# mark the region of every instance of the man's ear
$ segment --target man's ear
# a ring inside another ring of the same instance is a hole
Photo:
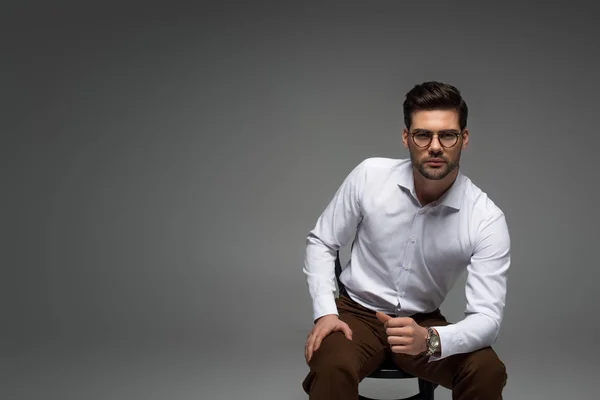
[[[405,148],[408,148],[408,131],[405,127],[402,132],[402,142]]]
[[[468,129],[465,129],[462,134],[463,138],[462,149],[464,149],[467,147],[469,139],[469,133]]]

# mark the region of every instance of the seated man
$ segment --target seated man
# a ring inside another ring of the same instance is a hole
[[[416,86],[407,93],[403,106],[405,127],[402,133],[402,142],[409,152],[411,159],[366,158],[349,173],[308,235],[304,268],[313,307],[314,325],[306,341],[305,356],[310,370],[302,385],[311,400],[356,399],[360,381],[377,368],[388,353],[402,370],[450,389],[455,400],[501,399],[507,376],[505,367],[491,346],[498,337],[505,304],[507,273],[510,263],[510,239],[504,212],[458,168],[461,152],[468,144],[467,116],[468,108],[459,91],[453,86],[437,82],[427,82]],[[447,322],[438,309],[465,268],[467,272],[465,318],[452,325]],[[335,297],[334,263],[337,251],[353,237],[351,259],[339,278],[345,287],[339,297]]]

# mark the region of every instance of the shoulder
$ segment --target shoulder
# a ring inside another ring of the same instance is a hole
[[[362,160],[358,165],[359,169],[368,176],[372,177],[383,176],[388,176],[397,174],[407,167],[410,167],[410,159],[399,159],[380,157],[370,157]]]
[[[370,157],[364,159],[356,165],[350,175],[350,180],[363,191],[375,191],[381,187],[387,187],[390,183],[401,181],[403,176],[405,176],[408,170],[412,169],[410,159],[397,159],[381,157]]]
[[[383,193],[391,194],[391,190],[397,189],[398,183],[402,182],[406,179],[407,171],[411,171],[412,168],[410,160],[379,157],[371,157],[362,160],[354,170],[352,180],[357,191],[360,195],[363,203],[368,202],[368,200],[387,198],[386,196],[381,197]]]
[[[506,216],[504,212],[500,207],[486,192],[467,177],[464,177],[464,198],[463,205],[468,211],[474,226],[480,231],[487,227],[494,226],[499,229],[503,230],[507,230]]]

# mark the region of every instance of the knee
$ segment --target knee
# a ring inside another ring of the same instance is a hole
[[[475,385],[480,384],[489,388],[496,387],[501,390],[506,385],[507,377],[507,372],[505,364],[499,358],[495,352],[490,348],[486,348],[472,353],[467,359],[460,374],[462,378],[469,378]]]
[[[302,386],[305,392],[312,398],[357,398],[358,392],[359,376],[358,359],[356,356],[356,352],[352,347],[347,344],[351,343],[340,334],[340,338],[335,341],[337,334],[333,334],[330,340],[325,339],[322,343],[318,350],[314,352],[312,357],[308,364],[310,371],[303,382]]]
[[[347,344],[347,340],[335,340],[335,333],[333,337],[325,339],[318,350],[314,352],[309,364],[310,369],[312,373],[334,376],[343,376],[352,380],[358,380],[358,368],[355,353],[351,347]]]

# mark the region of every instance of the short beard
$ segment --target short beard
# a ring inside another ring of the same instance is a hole
[[[413,166],[417,168],[421,175],[427,179],[432,180],[439,180],[443,179],[455,170],[459,165],[460,153],[457,159],[454,163],[447,162],[441,167],[437,169],[427,169],[425,162],[418,162],[416,161],[412,152],[409,152],[411,160]]]

